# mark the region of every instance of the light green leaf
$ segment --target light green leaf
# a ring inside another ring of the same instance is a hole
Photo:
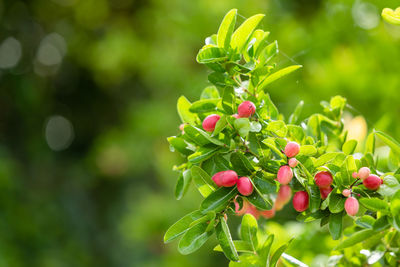
[[[224,217],[221,217],[219,222],[215,229],[219,243],[225,255],[229,260],[234,261],[238,261],[239,259],[238,253],[232,240],[229,228]]]
[[[184,140],[183,138],[174,136],[170,136],[172,137],[168,137],[167,139],[171,146],[175,151],[175,149],[179,152],[185,155],[188,155],[194,152],[186,147],[188,147],[188,146]]]
[[[309,267],[309,266],[297,259],[292,256],[285,253],[284,254],[283,252],[282,257],[285,261],[289,262],[290,266],[291,266],[308,267]]]
[[[259,250],[260,257],[265,261],[263,262],[269,262],[269,256],[270,252],[274,239],[274,235],[272,234],[270,234],[266,239]]]
[[[383,19],[389,23],[396,25],[400,25],[400,7],[395,10],[388,8],[383,8],[381,16],[382,14]]]
[[[233,243],[237,251],[240,252],[254,253],[252,246],[249,242],[241,240],[233,240]],[[223,252],[221,245],[218,245],[212,250],[216,251]]]
[[[286,250],[289,245],[292,241],[293,240],[288,241],[288,242],[277,249],[272,256],[270,261],[270,265],[268,266],[274,267],[276,266],[279,259]]]
[[[219,92],[217,88],[214,86],[208,86],[202,91],[200,99],[216,99],[220,98]]]
[[[237,30],[233,33],[230,44],[232,48],[238,52],[241,52],[245,47],[247,43],[249,38],[258,25],[265,15],[263,14],[258,14],[249,18],[244,22],[243,22]]]
[[[193,166],[191,169],[191,172],[193,180],[196,186],[204,198],[208,196],[213,192],[215,191],[214,183],[211,178],[204,170],[197,166]]]
[[[238,118],[240,119],[236,119],[234,123],[235,128],[238,130],[240,136],[244,138],[247,137],[248,134],[251,128],[250,123],[248,118]]]
[[[289,123],[292,124],[297,124],[301,114],[302,110],[303,110],[304,102],[305,101],[301,100],[296,107],[293,113],[290,115],[289,119]]]
[[[213,136],[215,136],[219,134],[227,125],[227,119],[226,115],[223,115],[217,122],[215,126],[215,128],[213,132]]]
[[[399,143],[394,139],[388,135],[384,133],[379,131],[375,131],[375,136],[379,137],[385,144],[391,148],[394,153],[399,154],[400,154],[400,143]]]
[[[208,225],[206,222],[204,223],[197,224],[190,228],[183,236],[178,245],[178,250],[181,254],[186,255],[192,253],[197,250],[210,238],[213,233],[213,231],[206,231]]]
[[[228,51],[230,43],[232,34],[233,33],[236,22],[237,13],[237,9],[231,9],[224,17],[219,27],[217,35],[217,46],[223,48]]]
[[[250,214],[245,214],[242,219],[241,227],[240,230],[241,238],[245,241],[249,242],[251,245],[253,249],[253,251],[257,250],[258,246],[258,242],[257,235],[258,227],[257,220]]]
[[[374,154],[375,150],[375,136],[374,132],[373,132],[368,135],[365,147],[365,153],[369,153]]]
[[[235,98],[234,90],[232,86],[226,86],[224,89],[222,99],[222,106],[225,111],[229,114],[232,114],[234,110],[234,106]]]
[[[267,129],[267,130],[272,132],[275,134],[280,137],[285,137],[287,133],[287,129],[286,125],[283,120],[279,120],[277,121],[272,121],[268,124]]]
[[[259,85],[258,87],[258,91],[264,90],[269,84],[289,74],[302,67],[302,65],[293,65],[288,67],[287,67],[280,70],[271,74],[264,79]]]
[[[213,45],[205,45],[204,47],[200,49],[198,53],[196,58],[197,62],[205,64],[206,63],[214,63],[224,61],[227,59],[225,50],[222,48],[217,47]]]
[[[302,145],[300,148],[299,154],[301,155],[310,156],[314,156],[318,152],[316,148],[312,145]]]
[[[197,115],[189,111],[191,104],[187,99],[186,97],[182,96],[178,99],[177,106],[177,110],[182,122],[187,123],[194,125],[198,120],[198,119]]]
[[[186,125],[184,128],[185,135],[186,135],[195,142],[201,146],[204,146],[205,144],[212,143],[219,146],[223,146],[225,144],[224,143],[215,138],[211,137],[208,133],[196,127],[190,125]]]
[[[383,200],[376,198],[362,198],[359,200],[362,205],[368,209],[374,211],[385,211],[389,210],[389,206],[388,203]]]
[[[194,164],[200,163],[208,159],[218,152],[218,148],[214,148],[200,147],[196,152],[188,156],[188,161]]]
[[[197,210],[190,213],[183,217],[174,224],[169,228],[164,236],[164,243],[168,243],[174,240],[186,232],[190,226],[191,223],[196,220],[202,217],[204,215],[198,210]]]
[[[342,241],[339,245],[334,248],[336,250],[338,250],[350,247],[369,238],[378,233],[371,229],[366,229],[364,230],[363,230],[356,232],[348,238]]]
[[[347,155],[353,154],[355,150],[357,145],[357,141],[355,140],[349,140],[345,142],[342,147],[342,151]]]

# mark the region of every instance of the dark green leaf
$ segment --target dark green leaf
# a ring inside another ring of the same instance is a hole
[[[341,212],[344,208],[344,204],[346,199],[341,195],[337,194],[330,194],[329,207],[329,211],[330,209],[331,213],[337,213]]]
[[[193,151],[188,149],[188,145],[186,143],[183,138],[179,137],[171,136],[172,137],[168,137],[167,139],[171,146],[179,152],[185,155],[189,155],[189,154],[193,153]]]
[[[222,102],[222,106],[225,111],[229,114],[235,113],[234,112],[235,108],[235,97],[234,90],[232,86],[226,86],[223,91]]]
[[[202,201],[200,208],[201,210],[204,214],[210,211],[219,212],[225,209],[228,205],[230,201],[237,193],[237,191],[235,187],[230,188],[222,187],[220,188],[219,188],[208,196],[207,198]]]
[[[221,100],[217,99],[203,99],[192,103],[191,107],[189,109],[190,112],[197,113],[201,113],[215,111],[216,109],[217,103]]]
[[[339,212],[341,213],[333,213],[330,215],[329,224],[329,230],[331,234],[333,240],[337,240],[341,237],[342,231],[343,212]]]
[[[195,164],[198,163],[199,163],[213,156],[218,150],[218,148],[213,148],[201,147],[194,153],[188,156],[188,161]]]

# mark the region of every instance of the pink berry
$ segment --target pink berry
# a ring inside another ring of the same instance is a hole
[[[290,199],[292,194],[292,190],[291,190],[290,186],[286,185],[282,185],[279,189],[277,196],[276,202],[280,202],[286,204]]]
[[[298,164],[298,160],[295,158],[290,158],[288,162],[288,164],[291,168],[295,168]]]
[[[292,201],[294,209],[299,212],[302,212],[308,209],[309,205],[309,196],[307,192],[305,191],[299,191],[294,194],[293,201]]]
[[[351,193],[351,192],[349,189],[345,189],[342,191],[342,195],[346,197],[349,197]]]
[[[369,168],[367,167],[363,167],[359,169],[358,173],[358,177],[363,180],[367,178],[370,174],[371,173]]]
[[[353,216],[356,215],[359,209],[359,204],[357,199],[353,197],[348,197],[345,202],[345,209],[347,213],[349,216]]]
[[[220,116],[216,114],[214,114],[207,116],[203,121],[202,126],[204,130],[210,132],[214,131],[216,124],[220,118]]]
[[[236,119],[240,118],[238,114],[233,114],[232,117],[236,118]]]
[[[256,108],[254,104],[250,101],[243,101],[238,107],[238,114],[240,118],[247,118],[251,116],[255,113]]]
[[[365,179],[364,178],[363,183],[366,188],[371,190],[375,190],[379,189],[379,188],[382,183],[382,179],[376,175],[370,175]]]
[[[253,190],[253,186],[249,178],[247,177],[242,177],[238,179],[237,184],[237,188],[240,194],[245,195],[243,196],[248,196],[252,194]]]
[[[288,142],[286,146],[285,147],[284,152],[287,157],[292,158],[290,157],[295,157],[299,152],[300,151],[300,147],[298,143],[294,142]]]
[[[238,176],[235,171],[230,170],[226,170],[228,171],[222,171],[215,174],[214,175],[212,178],[212,179],[216,184],[216,185],[220,187],[222,186],[226,187],[230,187],[234,186],[237,182],[238,180]]]
[[[329,187],[325,188],[319,188],[321,197],[322,200],[323,198],[323,200],[327,198],[329,194],[333,189],[332,187]]]
[[[293,176],[293,172],[291,168],[287,165],[283,165],[285,166],[281,166],[279,170],[278,169],[277,178],[278,182],[282,184],[282,185],[286,185],[292,180]]]
[[[356,179],[358,178],[358,173],[357,172],[353,172],[352,175],[353,178]]]
[[[333,180],[331,173],[327,171],[323,171],[319,172],[315,175],[314,180],[316,185],[321,188],[326,188],[330,186],[332,184]]]

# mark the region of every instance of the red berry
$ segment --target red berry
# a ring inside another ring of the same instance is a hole
[[[241,177],[237,182],[237,188],[240,194],[245,195],[243,196],[248,196],[252,194],[253,190],[253,186],[249,178],[247,177]]]
[[[288,162],[288,164],[291,168],[295,168],[298,164],[298,160],[295,158],[290,158]]]
[[[292,179],[293,177],[293,172],[291,168],[287,165],[283,165],[285,166],[281,166],[279,170],[278,169],[277,178],[278,182],[284,185],[288,184]]]
[[[345,209],[347,213],[349,216],[353,216],[356,215],[359,209],[359,204],[357,199],[353,197],[350,197],[346,199],[345,204]]]
[[[294,209],[299,212],[302,212],[308,209],[309,205],[309,196],[307,192],[305,191],[299,191],[294,194],[293,201],[292,201]]]
[[[329,187],[325,188],[319,188],[321,196],[321,200],[322,198],[323,200],[327,198],[329,194],[333,189],[332,187]]]
[[[299,152],[300,151],[300,147],[298,143],[294,142],[288,142],[286,146],[285,147],[284,152],[287,157],[292,158],[290,157],[295,157]]]
[[[368,178],[368,177],[370,174],[370,169],[367,167],[362,167],[358,172],[358,177],[363,180],[367,178]]]
[[[285,204],[290,200],[292,192],[290,191],[292,191],[290,187],[291,186],[286,185],[282,185],[279,189],[277,197],[276,202],[280,202]]]
[[[380,186],[383,180],[376,175],[370,175],[365,179],[364,178],[363,183],[366,188],[371,190],[375,190],[379,189]]]
[[[333,182],[333,178],[330,172],[326,171],[322,171],[320,172],[319,172],[315,175],[314,180],[316,185],[321,188],[325,188],[329,187],[332,183]]]
[[[240,118],[238,114],[233,114],[232,117],[236,118],[236,119]]]
[[[254,104],[250,101],[243,101],[238,107],[238,114],[240,118],[247,118],[251,116],[255,113],[256,108]]]
[[[351,192],[349,189],[345,189],[342,191],[342,195],[346,197],[349,197],[351,193]]]
[[[275,215],[275,209],[273,208],[274,209],[262,211],[260,212],[261,216],[263,216],[265,218],[273,218]]]
[[[230,170],[226,170],[228,171],[222,171],[215,174],[212,178],[212,179],[216,184],[216,185],[220,187],[222,186],[226,187],[230,187],[234,186],[237,182],[238,180],[238,176],[235,171]]]
[[[356,179],[358,178],[358,173],[357,172],[353,172],[352,175],[353,178]]]
[[[216,123],[217,123],[220,118],[220,116],[216,114],[214,114],[207,116],[203,121],[202,126],[204,130],[210,132],[214,131]]]

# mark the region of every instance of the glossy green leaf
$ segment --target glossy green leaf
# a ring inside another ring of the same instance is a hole
[[[297,259],[292,256],[285,253],[283,253],[281,257],[282,258],[290,264],[287,265],[291,266],[306,267],[308,267],[309,266]]]
[[[331,235],[333,240],[337,240],[341,237],[342,233],[342,228],[343,228],[342,224],[343,220],[343,212],[339,212],[341,213],[332,213],[329,218],[329,231]]]
[[[180,241],[178,245],[178,250],[181,254],[186,255],[192,253],[197,250],[210,238],[213,233],[213,231],[206,231],[208,224],[206,223],[201,223],[195,225],[188,230],[183,236]]]
[[[237,9],[231,9],[224,17],[219,27],[217,35],[217,43],[218,47],[224,48],[226,50],[229,48],[232,34],[234,30],[236,22],[237,13]]]
[[[247,43],[249,38],[252,34],[265,15],[263,14],[258,14],[249,18],[240,25],[233,34],[231,39],[230,46],[235,50],[240,53],[245,47]]]
[[[356,220],[355,223],[359,226],[365,228],[372,229],[375,222],[375,220],[372,216],[368,215],[364,215]]]
[[[201,99],[216,99],[220,98],[219,92],[217,88],[214,86],[207,86],[202,92],[200,98]]]
[[[198,210],[197,210],[190,213],[183,217],[170,227],[167,231],[164,236],[164,243],[168,243],[174,240],[186,232],[192,222],[202,217],[204,215]]]
[[[209,143],[212,143],[219,146],[223,146],[225,144],[224,143],[215,138],[211,137],[208,133],[196,127],[190,125],[186,125],[184,128],[185,135],[186,135],[192,140],[196,143],[201,146],[203,146]]]
[[[188,156],[188,161],[194,164],[203,162],[204,161],[211,157],[218,152],[218,148],[214,148],[200,147],[196,152]]]
[[[263,260],[265,262],[269,262],[269,258],[270,252],[274,239],[274,235],[272,234],[270,234],[266,239],[259,249],[258,251],[259,251],[260,256]]]
[[[280,70],[269,75],[259,84],[258,89],[259,91],[264,90],[265,90],[268,85],[273,82],[289,74],[302,67],[301,65],[294,65],[287,67]]]
[[[173,149],[185,155],[189,155],[190,154],[194,152],[186,147],[188,147],[188,146],[184,140],[183,138],[174,136],[170,136],[172,137],[168,137],[167,139]]]
[[[189,186],[192,179],[191,173],[190,170],[186,170],[179,176],[175,189],[175,196],[177,200],[179,200],[183,197],[187,190]]]
[[[225,255],[229,260],[234,261],[238,261],[239,257],[231,236],[229,229],[229,228],[225,219],[225,218],[221,217],[219,222],[215,229],[219,243]]]
[[[237,153],[232,153],[231,156],[230,161],[235,171],[241,176],[245,176],[251,174],[254,170],[253,166],[244,154],[239,152],[235,152]]]
[[[178,99],[177,106],[177,110],[182,122],[187,123],[194,125],[198,120],[198,119],[197,115],[189,111],[191,104],[184,96],[182,96]]]
[[[332,213],[338,213],[344,210],[344,204],[346,200],[342,195],[336,194],[330,194],[329,203],[329,209],[331,212]]]
[[[222,102],[222,106],[225,111],[229,114],[230,114],[234,113],[234,109],[235,97],[234,90],[232,86],[226,86],[223,90]]]
[[[373,132],[371,133],[367,136],[367,138],[365,146],[365,153],[370,153],[374,154],[375,150],[375,133]]]
[[[319,209],[321,201],[320,191],[318,187],[314,185],[308,187],[309,191],[309,209],[311,212],[315,212]]]
[[[218,212],[224,210],[227,206],[231,200],[237,193],[237,191],[235,187],[229,188],[224,187],[220,187],[215,191],[208,196],[201,204],[200,209],[203,213],[206,213],[210,211]]]
[[[215,128],[213,132],[213,136],[215,136],[219,134],[227,125],[227,120],[226,115],[223,115],[218,121],[215,126]]]
[[[398,232],[399,230],[400,232],[400,190],[393,195],[393,196],[391,200],[390,210],[392,214],[393,218],[392,224]]]
[[[302,145],[300,148],[299,155],[313,156],[317,154],[318,152],[316,148],[312,145]]]
[[[245,241],[250,243],[253,249],[253,251],[257,250],[258,246],[258,241],[257,236],[258,226],[257,221],[252,214],[245,214],[242,219],[241,227],[240,230],[241,238]]]
[[[222,48],[217,47],[213,45],[205,45],[204,47],[200,49],[198,53],[196,58],[197,62],[202,63],[212,63],[219,62],[227,60],[226,51]]]
[[[325,214],[323,211],[319,210],[316,211],[311,213],[299,213],[301,214],[297,215],[296,220],[302,222],[309,222],[317,220],[322,218],[326,215]]]
[[[197,166],[192,166],[191,171],[192,177],[195,184],[198,189],[203,197],[207,197],[208,196],[213,192],[215,191],[214,183],[211,178],[204,170]]]

